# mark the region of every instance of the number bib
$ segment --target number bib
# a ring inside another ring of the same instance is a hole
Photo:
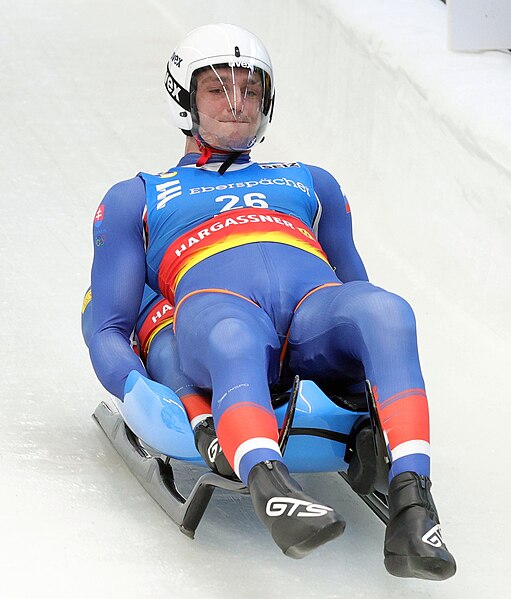
[[[148,282],[154,289],[160,289],[168,298],[172,295],[179,280],[188,269],[209,256],[236,246],[263,241],[273,241],[295,246],[326,259],[315,237],[320,213],[320,204],[314,191],[312,177],[307,167],[300,163],[271,163],[267,164],[249,163],[246,167],[220,174],[194,167],[179,167],[158,175],[141,173],[146,189],[146,210],[144,214],[146,241]]]

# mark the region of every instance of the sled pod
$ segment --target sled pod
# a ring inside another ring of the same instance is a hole
[[[297,401],[290,435],[284,455],[284,461],[290,472],[332,472],[345,471],[347,467],[346,456],[348,447],[351,442],[354,429],[358,428],[359,423],[369,418],[368,412],[352,411],[335,404],[315,383],[309,380],[303,380],[299,382]],[[279,428],[281,428],[287,405],[282,405],[275,409]]]

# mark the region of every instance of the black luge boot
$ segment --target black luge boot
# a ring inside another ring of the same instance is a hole
[[[386,570],[391,574],[400,577],[411,577],[432,580],[444,580],[454,575],[456,571],[456,563],[442,539],[437,511],[430,491],[431,483],[429,478],[410,472],[404,472],[394,477],[390,483],[388,498],[389,502],[390,518],[386,529],[384,550]]]
[[[218,442],[212,417],[208,417],[195,427],[194,434],[194,439],[196,448],[210,469],[216,473],[228,478],[235,479],[237,478],[232,468],[228,462]]]
[[[332,508],[319,504],[313,499],[305,494],[297,482],[292,479],[285,465],[278,461],[268,461],[257,464],[249,473],[248,486],[257,515],[270,532],[274,540],[286,556],[298,559],[305,557],[312,550],[342,534],[345,528],[345,522]]]
[[[347,473],[352,489],[357,493],[361,495],[367,495],[373,492],[377,474],[377,459],[375,449],[375,443],[373,433],[370,426],[366,426],[358,432],[355,441],[355,450],[348,467]]]

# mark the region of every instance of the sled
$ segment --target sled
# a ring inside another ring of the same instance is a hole
[[[272,398],[280,432],[279,443],[284,461],[290,472],[336,472],[384,523],[388,523],[389,515],[387,500],[389,461],[370,383],[366,380],[366,392],[359,395],[325,395],[314,382],[295,377],[292,390]],[[233,493],[250,493],[240,480],[232,480],[208,470],[199,476],[190,492],[185,496],[179,489],[174,467],[178,463],[205,464],[199,454],[193,450],[193,432],[190,426],[188,431],[179,430],[179,435],[171,425],[176,419],[169,418],[169,409],[179,410],[177,396],[161,407],[161,418],[155,418],[156,410],[151,411],[155,433],[153,437],[161,446],[151,446],[151,431],[148,427],[142,439],[127,425],[123,402],[117,402],[116,408],[102,401],[94,412],[93,417],[112,445],[142,486],[148,493],[189,538],[193,538],[214,491],[218,489]],[[186,451],[175,451],[181,444],[186,444]],[[163,438],[169,439],[164,448],[161,444]]]

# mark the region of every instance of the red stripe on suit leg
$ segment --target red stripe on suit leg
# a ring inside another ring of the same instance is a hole
[[[378,402],[378,410],[382,426],[387,436],[389,445],[392,450],[403,442],[415,440],[423,440],[429,442],[430,438],[428,401],[424,392],[417,393],[417,389],[413,389],[408,396],[405,392],[395,395],[396,399],[392,401],[387,400],[381,403],[387,404],[382,409]]]
[[[190,422],[197,416],[204,414],[211,414],[211,399],[198,394],[188,394],[180,398],[183,404]]]
[[[262,437],[270,439],[274,441],[278,441],[278,429],[275,414],[267,409],[255,403],[243,402],[229,407],[221,416],[217,426],[217,433],[220,444],[228,461],[232,465],[237,448],[244,442],[250,439],[258,437]]]

